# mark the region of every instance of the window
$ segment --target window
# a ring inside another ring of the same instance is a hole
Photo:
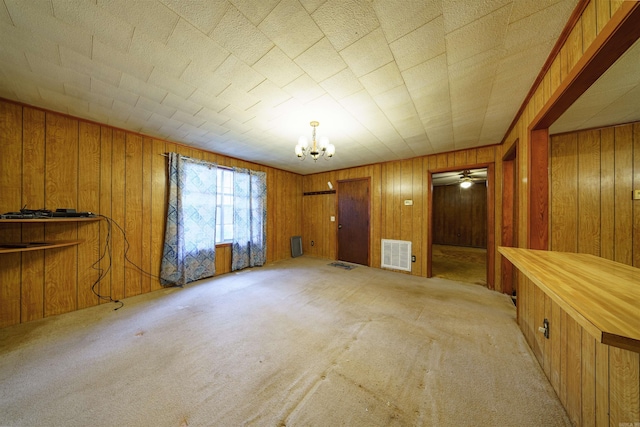
[[[216,243],[230,243],[233,239],[233,204],[234,200],[233,183],[233,170],[218,168],[217,173],[217,189],[216,234]]]

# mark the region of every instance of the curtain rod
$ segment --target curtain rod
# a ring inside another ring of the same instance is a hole
[[[217,167],[222,169],[229,170],[233,170],[233,167],[226,166],[222,165],[216,164]],[[199,159],[187,156],[182,156],[184,157],[195,160],[201,160],[205,161],[207,160]],[[158,154],[164,157],[169,157],[168,154],[169,153],[160,153]],[[213,162],[212,162],[210,163],[215,163]]]

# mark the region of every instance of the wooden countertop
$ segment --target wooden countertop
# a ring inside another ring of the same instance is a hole
[[[531,280],[589,333],[602,343],[640,353],[640,269],[591,255],[504,247],[498,247],[499,252]]]

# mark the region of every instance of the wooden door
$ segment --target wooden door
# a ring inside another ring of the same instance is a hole
[[[370,179],[365,179],[338,181],[338,240],[338,260],[365,265],[369,265],[369,238],[370,216]]]

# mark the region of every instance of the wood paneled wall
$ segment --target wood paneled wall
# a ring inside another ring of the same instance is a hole
[[[432,172],[450,168],[464,169],[473,165],[497,162],[496,155],[500,151],[498,146],[490,146],[416,158],[303,176],[303,192],[328,191],[328,180],[336,187],[339,180],[367,177],[371,177],[371,207],[370,252],[371,267],[381,268],[381,239],[403,240],[412,242],[412,250],[417,260],[412,266],[411,275],[427,277],[428,237],[428,208],[429,194],[428,177]],[[329,259],[336,259],[336,232],[337,222],[330,222],[330,216],[336,216],[336,194],[303,196],[303,253]],[[414,205],[404,205],[404,200],[412,200]],[[496,180],[499,180],[500,169],[496,167]],[[495,262],[491,268],[499,269],[499,263]]]
[[[112,243],[112,260],[104,259],[98,266],[105,271],[111,267],[95,289],[102,295],[120,299],[160,289],[161,285],[155,276],[159,274],[165,222],[167,176],[166,171],[167,158],[160,154],[171,151],[215,162],[222,165],[244,167],[267,172],[267,263],[290,257],[290,236],[301,234],[302,179],[300,175],[250,163],[50,112],[0,100],[0,142],[2,149],[0,160],[0,212],[16,211],[25,206],[34,209],[74,208],[80,211],[89,211],[110,217],[116,223],[110,232]],[[100,273],[92,267],[103,251],[108,232],[108,221],[64,224],[0,224],[0,241],[83,240],[79,246],[0,255],[0,327],[93,306],[103,302],[91,290]],[[218,246],[216,265],[217,275],[230,271],[230,245]]]
[[[640,243],[637,232],[640,228],[637,205],[631,199],[632,184],[639,171],[637,148],[637,124],[552,136],[549,149],[549,245],[552,250],[590,253],[631,265],[640,266],[636,254],[640,252]],[[518,323],[526,339],[575,425],[615,426],[640,424],[640,354],[599,344],[526,278],[518,273]],[[517,198],[519,205],[517,240],[522,247],[526,246],[528,234],[537,230],[527,230],[528,218],[531,139],[530,128],[536,115],[542,110],[590,45],[624,2],[616,0],[594,0],[589,2],[528,103],[503,144],[501,158],[514,141],[518,140],[517,176]],[[537,330],[545,318],[553,321],[554,327],[548,341]]]
[[[527,280],[520,285],[518,302],[524,304],[520,309],[520,323],[527,341],[574,425],[579,426],[609,426],[634,425],[640,422],[640,369],[639,354],[619,348],[601,344],[532,282]],[[550,338],[546,339],[537,329],[546,318],[550,325]]]
[[[438,186],[433,188],[433,244],[463,246],[481,248],[487,248],[487,188],[485,183],[477,183],[466,189],[462,189],[459,185]]]
[[[640,177],[640,123],[617,126],[551,136],[551,158],[550,163],[551,197],[550,208],[551,233],[550,250],[584,253],[591,254],[640,268],[640,201],[631,199],[634,186],[634,177]],[[635,179],[636,189],[640,180]]]

